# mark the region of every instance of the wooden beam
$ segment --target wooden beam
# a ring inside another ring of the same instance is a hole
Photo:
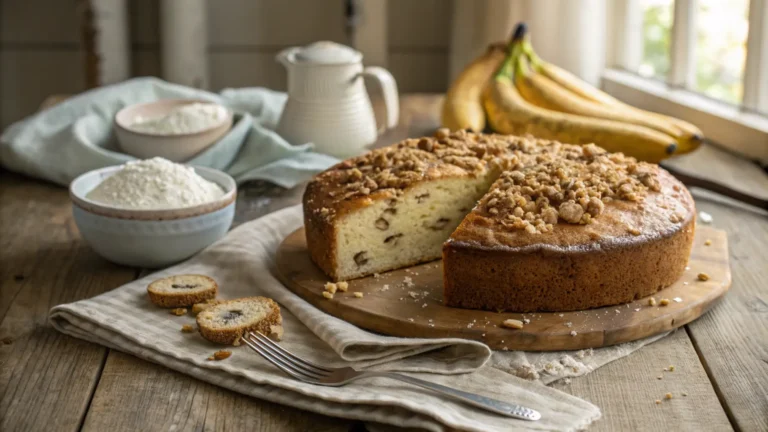
[[[747,55],[744,74],[744,86],[743,105],[748,109],[768,114],[768,0],[750,0],[749,11],[749,31],[747,41]]]
[[[698,0],[675,0],[674,7],[673,22],[671,40],[670,67],[668,81],[671,85],[691,89],[695,88],[696,74],[695,56],[696,38],[696,15],[698,7]]]

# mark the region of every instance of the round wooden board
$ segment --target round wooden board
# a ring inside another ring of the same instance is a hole
[[[278,276],[289,289],[323,311],[365,329],[383,334],[404,337],[438,338],[453,337],[477,340],[485,343],[493,349],[540,351],[572,350],[601,347],[640,339],[679,327],[699,317],[727,292],[731,284],[726,232],[706,226],[698,227],[688,268],[679,281],[653,296],[658,300],[665,298],[670,300],[669,306],[650,306],[648,297],[631,303],[583,311],[556,313],[499,313],[487,311],[452,308],[442,305],[442,262],[438,261],[349,281],[349,292],[337,292],[332,300],[323,297],[324,285],[330,279],[310,260],[303,228],[289,235],[280,246],[276,259]],[[530,321],[520,330],[503,328],[500,323],[509,318]],[[711,278],[706,282],[697,280],[698,273],[707,273]],[[353,297],[355,291],[364,292],[364,298]],[[405,286],[409,277],[413,286]],[[704,245],[710,239],[711,245]]]

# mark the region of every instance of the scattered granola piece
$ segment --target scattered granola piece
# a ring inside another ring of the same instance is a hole
[[[174,308],[176,309],[172,309],[169,311],[172,315],[179,316],[185,315],[187,313],[187,309],[185,308]]]
[[[657,376],[658,381],[659,380],[663,379],[663,375],[658,375],[660,376]]]
[[[5,337],[2,339],[2,343],[6,345],[9,345],[13,343],[13,341],[12,337],[8,336],[9,337]]]
[[[524,325],[522,321],[514,319],[507,319],[503,321],[502,325],[507,328],[516,329],[522,329]]]
[[[705,246],[710,246],[712,243],[713,242],[709,239],[706,239],[704,243]]]
[[[572,330],[570,333],[571,336],[576,336],[578,333],[576,331]]]
[[[326,291],[323,291],[323,296],[327,299],[332,299],[334,298],[334,294],[330,292]]]
[[[181,332],[185,333],[189,333],[194,332],[194,328],[192,325],[186,324],[188,325],[183,325],[181,329]]]
[[[214,353],[214,354],[207,358],[208,361],[213,360],[220,361],[230,357],[232,353],[231,351],[225,350],[219,350]]]
[[[353,293],[354,297],[359,298],[363,298],[364,294],[363,292],[355,292]]]
[[[674,372],[675,368],[675,366],[674,365],[670,365],[668,368],[668,371],[673,372]]]
[[[670,301],[668,300],[670,299],[664,298],[662,299],[661,299],[659,304],[662,306],[665,306],[669,305]]]
[[[654,297],[650,297],[648,301],[649,306],[656,306],[656,299]]]
[[[668,400],[673,398],[673,394],[671,393],[666,393],[665,395],[665,399],[669,399]]]
[[[658,405],[662,403],[662,401],[658,399],[654,402]]]
[[[330,293],[333,294],[337,291],[338,287],[336,283],[331,282],[327,282],[324,286],[325,291]]]
[[[687,397],[688,395],[686,392],[682,392],[681,394],[683,397]]]
[[[699,273],[697,276],[699,281],[708,281],[710,278],[708,274],[704,273]]]
[[[348,282],[344,281],[339,281],[341,282],[337,282],[336,285],[339,291],[346,292],[347,292],[348,288]]]

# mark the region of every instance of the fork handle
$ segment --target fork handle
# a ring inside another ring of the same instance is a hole
[[[401,374],[389,372],[366,372],[359,377],[384,377],[397,380],[421,387],[429,389],[474,406],[496,413],[515,418],[534,421],[540,419],[541,415],[538,411],[518,405],[511,404],[495,399],[463,391],[427,381]]]

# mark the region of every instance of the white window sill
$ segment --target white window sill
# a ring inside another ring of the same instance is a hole
[[[640,108],[665,114],[691,122],[700,128],[708,139],[724,147],[764,163],[768,163],[768,116],[743,111],[736,107],[721,103],[687,90],[672,88],[663,83],[645,78],[618,69],[605,69],[602,78],[602,87],[604,91],[625,102]]]

